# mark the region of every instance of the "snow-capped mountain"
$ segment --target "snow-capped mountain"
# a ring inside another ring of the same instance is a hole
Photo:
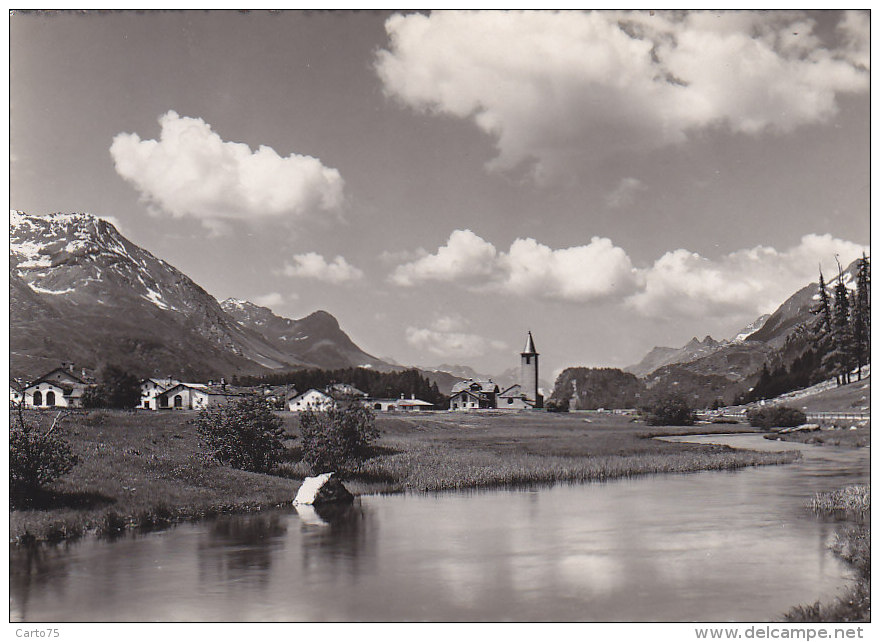
[[[331,361],[321,358],[333,350],[311,351],[307,358],[293,345],[277,345],[258,330],[230,316],[213,297],[182,272],[126,239],[110,222],[88,214],[58,214],[36,216],[14,211],[10,212],[10,316],[11,370],[15,376],[34,376],[66,360],[91,369],[110,362],[137,373],[199,378],[301,366],[336,367],[354,344],[349,340]],[[337,322],[328,313],[319,313],[313,325],[339,328]],[[345,365],[361,365],[358,360]]]

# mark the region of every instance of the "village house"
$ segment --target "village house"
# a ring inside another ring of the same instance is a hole
[[[411,394],[409,399],[406,399],[403,394],[398,398],[368,398],[363,400],[364,406],[376,411],[383,412],[406,411],[417,411],[434,410],[434,405],[428,402],[415,398],[414,394]]]
[[[463,410],[494,409],[496,405],[496,396],[500,391],[499,386],[490,379],[482,380],[468,379],[454,384],[451,392],[450,403],[450,410],[457,411]]]
[[[159,409],[189,410],[198,410],[216,406],[231,402],[240,397],[241,393],[224,384],[215,385],[211,382],[207,384],[182,382],[177,384],[165,391],[158,394],[157,399]]]
[[[24,390],[22,385],[17,381],[13,379],[10,379],[10,400],[11,404],[18,404],[22,403],[24,396],[23,392]]]
[[[84,369],[80,375],[76,373],[72,363],[64,363],[63,365],[38,378],[23,390],[23,402],[26,407],[38,408],[55,407],[82,407],[82,396],[85,391],[92,383]]]
[[[170,377],[164,378],[147,378],[140,384],[141,394],[140,402],[138,407],[146,409],[155,410],[159,410],[159,402],[158,398],[160,394],[165,392],[181,382]]]
[[[288,399],[288,410],[292,412],[300,412],[309,410],[316,411],[324,411],[336,407],[337,403],[335,399],[329,395],[313,388],[294,396]]]

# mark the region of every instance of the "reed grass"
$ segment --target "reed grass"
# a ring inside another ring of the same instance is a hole
[[[791,622],[870,622],[870,585],[871,579],[870,522],[868,516],[870,509],[870,486],[861,483],[831,492],[817,494],[812,498],[809,505],[812,510],[819,515],[850,518],[856,522],[840,524],[829,549],[853,568],[856,575],[855,583],[846,589],[844,594],[829,602],[795,606],[784,615],[783,620]]]

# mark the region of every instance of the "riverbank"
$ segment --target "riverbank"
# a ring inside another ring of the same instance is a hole
[[[607,479],[653,473],[727,469],[792,461],[794,454],[740,451],[721,446],[667,443],[648,438],[660,434],[678,435],[712,432],[752,432],[748,426],[720,425],[658,428],[630,422],[629,418],[606,415],[557,415],[548,413],[470,414],[433,413],[420,416],[379,416],[376,423],[382,433],[374,455],[347,485],[356,494],[413,490],[435,490]],[[128,528],[154,528],[178,521],[204,518],[224,512],[258,511],[289,504],[307,471],[292,451],[292,460],[282,467],[281,476],[243,472],[209,462],[200,454],[198,437],[190,413],[171,413],[93,411],[74,414],[64,420],[61,428],[81,463],[29,505],[18,504],[10,513],[10,541],[16,544],[72,538],[91,532],[106,536]],[[285,412],[284,421],[289,433],[297,433],[296,418]],[[44,414],[44,422],[55,416]]]
[[[849,426],[833,429],[826,429],[810,431],[800,431],[765,435],[765,439],[771,439],[809,444],[855,448],[864,447],[869,447],[871,441],[870,422],[860,422],[853,424],[856,428],[852,430]]]
[[[870,487],[866,485],[853,485],[841,490],[819,494],[812,499],[810,507],[816,514],[849,519],[848,523],[842,523],[830,546],[833,552],[852,566],[856,574],[855,583],[841,596],[829,603],[816,602],[810,605],[794,607],[784,615],[784,620],[791,622],[870,622]]]

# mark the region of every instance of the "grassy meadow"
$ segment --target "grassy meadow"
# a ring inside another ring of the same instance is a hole
[[[724,469],[789,462],[794,454],[735,451],[727,447],[669,443],[647,438],[655,435],[753,431],[745,425],[704,425],[689,427],[648,427],[614,415],[522,413],[379,415],[376,423],[382,434],[369,461],[345,484],[355,493],[415,491],[608,479],[642,474]],[[290,503],[308,469],[299,459],[295,440],[291,442],[290,457],[274,475],[251,473],[222,466],[207,460],[200,452],[198,434],[191,422],[195,413],[171,412],[80,411],[65,418],[60,426],[81,463],[30,503],[14,498],[10,518],[10,539],[12,543],[70,538],[90,532],[107,535],[125,528],[151,528],[179,520],[197,519],[225,512],[263,510]],[[296,416],[282,413],[288,433],[298,433]],[[48,426],[55,414],[28,412]]]

